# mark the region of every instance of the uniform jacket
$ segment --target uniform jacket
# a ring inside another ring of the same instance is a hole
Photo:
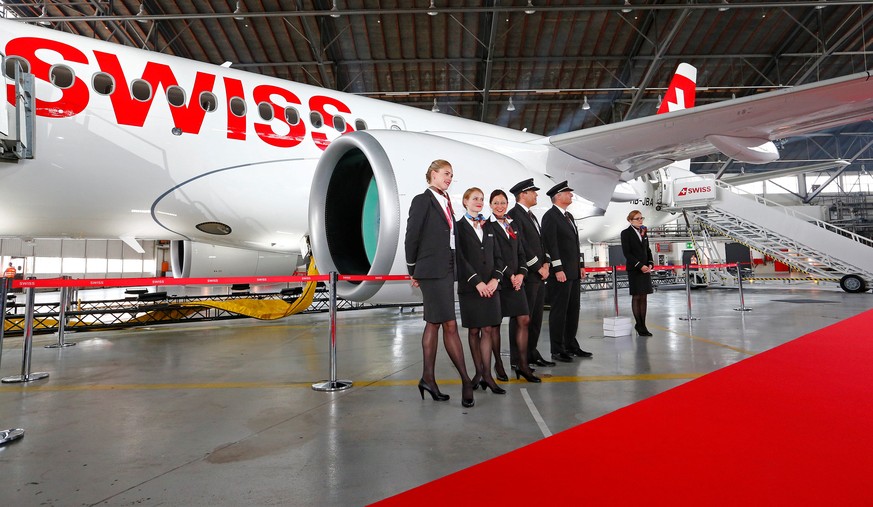
[[[542,226],[542,236],[547,254],[550,258],[550,277],[554,277],[557,272],[563,271],[568,280],[575,280],[580,278],[580,270],[582,266],[577,227],[568,220],[558,206],[553,206],[543,215]]]
[[[526,279],[532,279],[538,281],[542,280],[538,272],[544,263],[549,262],[544,245],[543,240],[537,227],[528,215],[526,210],[517,204],[507,213],[513,220],[513,225],[521,241],[525,259],[524,265],[528,268]]]
[[[649,246],[648,236],[644,237],[641,241],[634,229],[633,226],[630,226],[622,231],[620,236],[621,240],[622,251],[625,257],[628,272],[632,270],[639,272],[644,265],[654,266],[653,256]]]
[[[510,277],[519,274],[526,275],[528,271],[524,253],[518,233],[515,229],[515,220],[510,226],[516,234],[516,238],[509,237],[504,230],[504,226],[498,222],[494,221],[488,221],[487,226],[494,235],[500,255],[506,267],[504,271],[504,287],[511,287],[511,282]]]
[[[405,238],[405,253],[408,272],[415,279],[434,279],[441,278],[447,275],[450,269],[453,253],[450,244],[451,229],[444,209],[430,190],[425,190],[422,194],[416,195],[411,202]]]
[[[455,223],[458,282],[458,292],[477,292],[476,285],[480,282],[487,283],[493,278],[501,281],[506,268],[495,239],[495,230],[483,224],[483,238],[481,242],[473,228],[466,219],[462,218]]]

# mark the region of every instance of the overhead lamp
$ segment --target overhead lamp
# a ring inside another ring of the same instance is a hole
[[[509,100],[506,110],[510,112],[515,111],[516,109],[513,102],[512,97],[510,97]]]
[[[332,4],[332,8],[330,9],[331,13],[330,16],[333,18],[337,18],[341,17],[341,15],[337,6],[336,0],[333,0]]]
[[[624,6],[621,10],[621,12],[626,13],[631,13],[633,9],[631,4],[629,0],[624,0]]]
[[[728,0],[722,0],[722,4],[724,4],[718,8],[719,13],[720,12],[724,12],[729,10],[730,8]]]
[[[587,96],[583,96],[583,103],[581,107],[584,110],[588,110],[590,109],[590,105],[587,99]]]
[[[815,6],[815,9],[823,9],[826,7],[825,2],[826,4],[826,0],[819,0],[820,2],[820,4]]]
[[[146,23],[149,21],[146,19],[142,19],[142,17],[147,15],[148,14],[145,9],[144,4],[144,2],[141,2],[137,13],[135,17],[140,18],[136,20],[141,23]]]
[[[533,5],[532,0],[528,0],[527,3],[527,8],[524,12],[528,15],[533,14],[536,12]]]
[[[237,20],[241,21],[245,19],[244,17],[239,14],[241,14],[241,10],[240,3],[238,0],[236,3],[235,9],[233,12],[235,21],[236,20]]]
[[[430,0],[429,6],[428,9],[427,14],[431,16],[435,16],[439,13],[434,9],[436,9],[434,0]]]
[[[660,108],[662,101],[662,96],[660,93],[657,98],[657,108]]]
[[[437,100],[435,97],[433,101],[433,106],[431,110],[432,112],[436,113],[440,112],[440,110],[437,104]]]
[[[47,17],[47,13],[46,11],[47,7],[44,3],[42,7],[41,13],[38,18],[42,18],[37,22],[42,25],[47,26],[51,24],[51,22],[43,19]]]

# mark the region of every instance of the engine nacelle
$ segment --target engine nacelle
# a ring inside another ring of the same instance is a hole
[[[170,262],[174,278],[228,277],[247,276],[288,276],[294,273],[300,261],[300,256],[296,254],[241,249],[184,240],[172,240],[170,244]]]
[[[533,177],[539,187],[546,189],[554,184],[542,174],[533,173],[513,158],[490,150],[431,134],[404,131],[371,130],[348,133],[333,140],[318,162],[311,188],[309,214],[310,243],[320,273],[335,271],[341,274],[408,274],[405,261],[404,240],[409,207],[413,197],[426,189],[426,170],[434,159],[445,159],[453,165],[454,179],[449,191],[457,218],[461,216],[463,192],[469,187],[477,186],[485,193],[486,202],[492,189],[501,188],[506,191],[518,181]],[[384,302],[408,302],[421,300],[420,291],[412,288],[408,282],[340,282],[336,291],[340,297],[357,301]],[[549,206],[543,190],[539,205]],[[515,202],[510,194],[510,207]]]

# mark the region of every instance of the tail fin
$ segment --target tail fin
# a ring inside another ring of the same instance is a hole
[[[697,70],[692,65],[685,63],[680,63],[657,112],[659,114],[690,108],[695,105],[695,101]]]

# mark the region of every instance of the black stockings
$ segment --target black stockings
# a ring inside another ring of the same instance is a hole
[[[632,312],[637,326],[646,329],[645,319],[646,321],[647,303],[647,294],[632,295]]]
[[[458,372],[464,386],[464,398],[472,398],[472,389],[465,363],[463,350],[458,331],[456,321],[448,321],[441,324],[426,322],[422,340],[423,357],[424,361],[422,379],[431,387],[436,387],[435,376],[434,372],[438,341],[438,331],[441,326],[443,330],[443,341],[445,349]]]

